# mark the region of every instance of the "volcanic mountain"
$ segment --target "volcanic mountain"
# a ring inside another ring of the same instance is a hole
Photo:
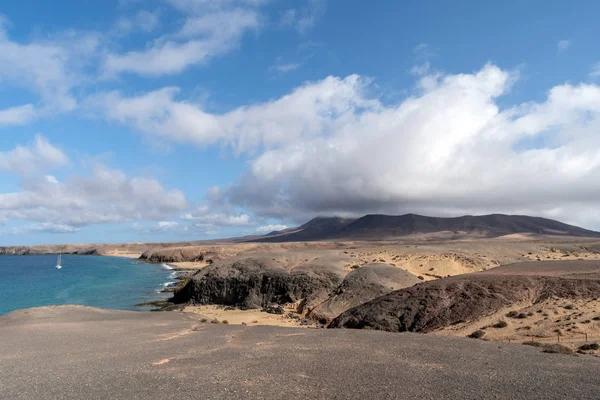
[[[523,234],[582,237],[600,237],[600,233],[546,218],[517,215],[496,214],[477,216],[465,216],[449,218],[424,216],[415,214],[408,214],[397,216],[374,214],[355,219],[332,217],[318,217],[296,228],[287,229],[279,232],[272,232],[265,237],[253,239],[252,241],[267,242],[279,242],[308,241],[344,239],[357,240],[382,240],[413,235],[443,233],[490,238],[513,234]]]

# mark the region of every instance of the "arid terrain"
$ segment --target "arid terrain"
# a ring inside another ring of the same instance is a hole
[[[102,385],[120,388],[116,398],[135,398],[148,391],[172,399],[176,393],[194,393],[201,387],[212,398],[299,398],[407,398],[407,392],[421,398],[566,398],[596,398],[597,387],[593,382],[600,363],[600,237],[585,237],[575,228],[552,233],[537,225],[527,233],[531,221],[520,216],[516,221],[501,218],[500,229],[475,220],[477,228],[458,232],[416,232],[395,238],[283,241],[284,235],[302,236],[300,228],[259,238],[212,242],[154,243],[49,246],[1,248],[3,254],[71,253],[141,258],[145,262],[166,264],[183,272],[170,300],[153,303],[157,310],[172,310],[164,313],[127,313],[77,307],[48,307],[19,311],[0,317],[0,365],[11,365],[0,371],[3,377],[16,376],[0,389],[1,398],[29,398],[22,393],[46,399],[71,387],[69,398],[79,398],[83,390],[100,393]],[[308,226],[314,236],[331,235],[350,221],[314,219]],[[33,363],[41,385],[24,392],[27,382],[19,379],[18,372]],[[59,354],[58,338],[74,345]],[[390,225],[407,220],[394,218],[389,224],[377,217],[388,233]],[[427,218],[426,227],[443,224]],[[552,221],[543,220],[544,226],[557,227]],[[370,225],[369,232],[382,230]]]
[[[303,329],[202,323],[197,315],[177,313],[121,312],[82,307],[64,306],[32,309],[16,312],[0,317],[0,398],[5,399],[172,399],[191,398],[226,399],[461,399],[597,399],[600,358],[544,353],[530,346],[430,335],[333,329]]]
[[[162,263],[185,272],[170,302],[156,305],[166,309],[181,309],[208,321],[251,325],[277,325],[289,327],[327,327],[366,328],[394,331],[428,332],[448,336],[472,336],[476,330],[483,340],[555,342],[577,350],[580,345],[600,340],[600,240],[595,233],[549,220],[520,216],[493,216],[436,219],[409,214],[401,217],[369,216],[356,220],[333,218],[317,218],[300,227],[259,237],[233,239],[219,242],[150,243],[44,246],[0,248],[0,253],[13,254],[68,253],[133,257],[153,263]],[[358,239],[320,240],[315,239],[339,236],[341,231]],[[404,235],[389,238],[391,231]],[[299,237],[307,241],[288,241]]]

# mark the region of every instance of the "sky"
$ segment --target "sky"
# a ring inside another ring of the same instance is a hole
[[[260,234],[295,226],[317,216],[357,216],[374,213],[452,216],[497,213],[536,215],[600,231],[600,99],[599,2],[529,1],[482,2],[315,0],[55,0],[23,0],[0,4],[0,245],[198,240]]]

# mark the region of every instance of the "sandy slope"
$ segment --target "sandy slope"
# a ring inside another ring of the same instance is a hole
[[[489,340],[521,342],[532,341],[554,343],[560,343],[571,347],[575,350],[581,345],[587,342],[591,343],[596,342],[600,343],[600,300],[577,300],[551,299],[533,305],[525,303],[515,305],[476,321],[452,326],[436,332],[438,334],[456,336],[466,336],[477,330],[481,329],[485,331],[484,338]],[[507,327],[494,327],[500,320],[507,323]],[[507,317],[510,312],[516,313],[518,317]]]
[[[184,312],[193,314],[199,316],[201,320],[206,319],[205,323],[226,323],[236,325],[242,325],[253,326],[260,325],[290,327],[315,327],[314,321],[309,323],[304,325],[300,323],[300,315],[296,318],[289,318],[284,315],[274,314],[270,314],[257,309],[244,310],[236,309],[227,309],[223,306],[211,305],[205,306],[185,306]],[[291,308],[285,313],[292,313]]]

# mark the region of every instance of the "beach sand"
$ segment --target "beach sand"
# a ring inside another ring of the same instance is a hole
[[[226,310],[224,306],[210,305],[204,306],[185,306],[184,312],[206,319],[206,323],[214,322],[223,323],[227,321],[226,323],[234,325],[240,325],[255,326],[259,325],[289,327],[317,327],[312,320],[307,326],[300,323],[301,319],[289,318],[285,316],[290,310],[286,310],[284,315],[274,314],[267,313],[257,309],[243,310],[238,309]],[[302,318],[300,315],[296,314],[298,318]]]
[[[119,257],[138,259],[141,255],[141,253],[135,253],[124,251],[115,250],[111,250],[102,255],[108,256]]]
[[[168,265],[174,269],[177,270],[196,270],[201,269],[211,264],[201,261],[199,262],[169,262]]]

